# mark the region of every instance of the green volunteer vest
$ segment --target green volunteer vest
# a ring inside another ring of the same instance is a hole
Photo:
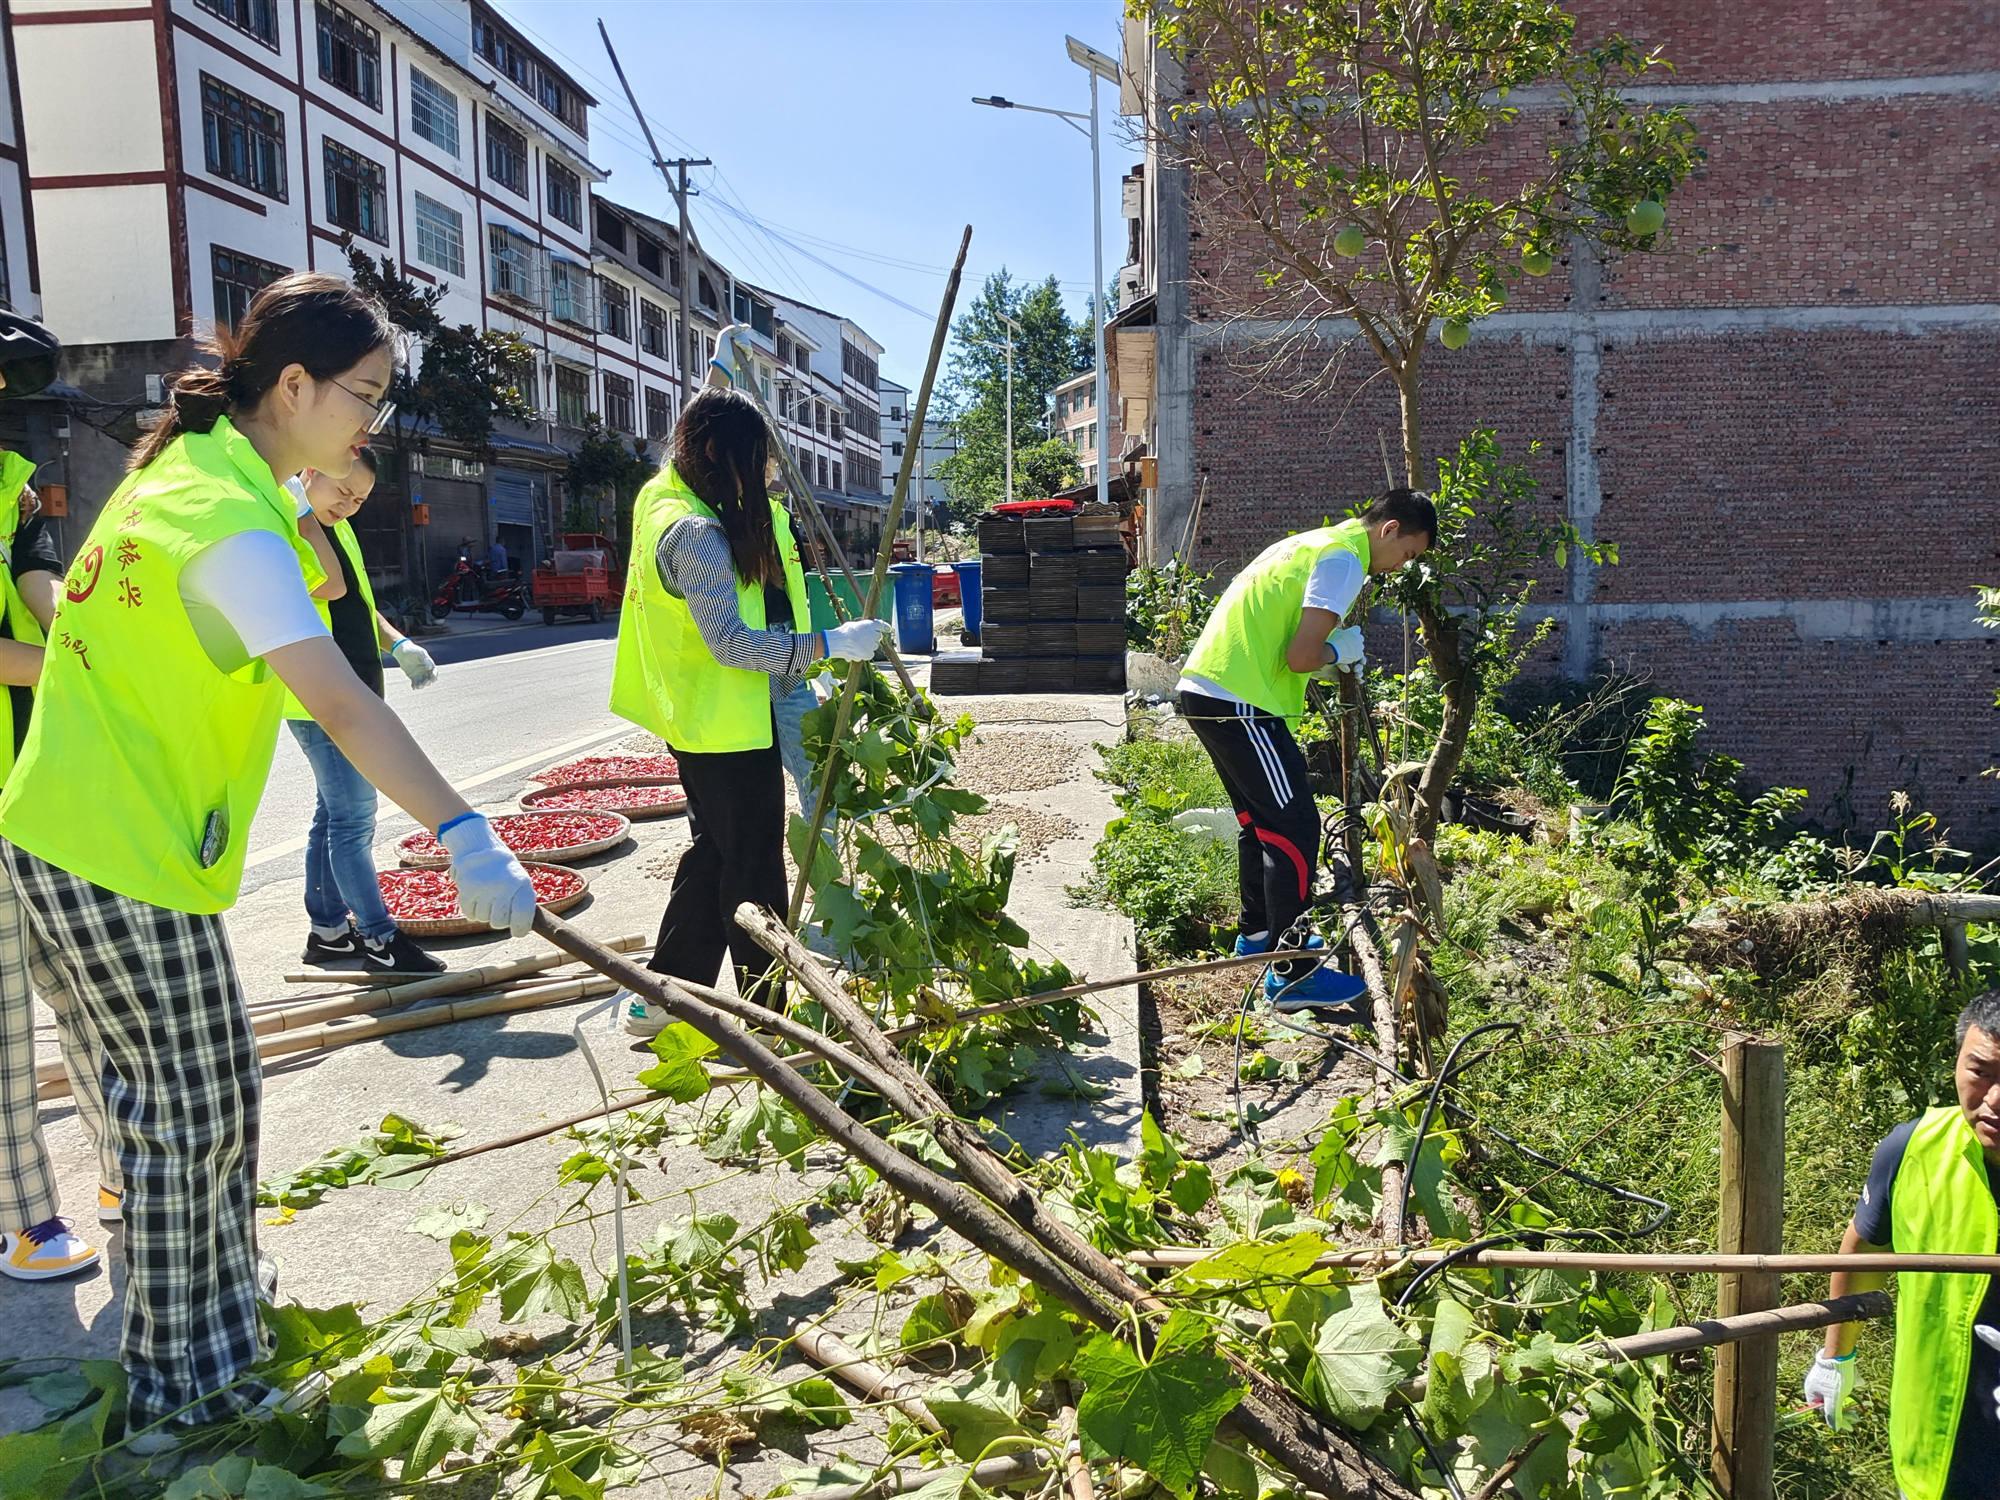
[[[4,614],[12,640],[39,647],[45,643],[44,631],[18,590],[12,568],[12,549],[20,524],[19,494],[37,467],[32,461],[11,451],[0,449],[0,609]],[[12,693],[0,689],[0,785],[11,772],[15,759]]]
[[[1940,1500],[1947,1479],[1966,1394],[1976,1319],[1989,1281],[1979,1275],[1903,1272],[1898,1275],[1897,1328],[1890,1415],[1890,1442],[1896,1478],[1905,1500]],[[1955,1104],[1929,1110],[1917,1124],[1896,1175],[1891,1204],[1892,1241],[1899,1252],[1993,1254],[2000,1239],[2000,1223],[1982,1150],[1961,1109]]]
[[[329,532],[335,544],[346,556],[352,568],[373,629],[376,609],[372,587],[357,538],[348,520],[343,519],[335,523]],[[308,720],[311,716],[294,694],[286,690],[284,702],[284,717],[293,720]],[[313,602],[321,621],[331,629],[331,602],[315,598]]]
[[[294,547],[308,582],[323,576],[296,528],[295,503],[248,440],[224,417],[209,434],[183,434],[143,470],[129,476],[110,497],[69,571],[24,751],[0,798],[0,837],[76,875],[143,903],[194,913],[216,913],[233,904],[240,885],[248,833],[269,771],[283,700],[282,683],[261,659],[227,673],[212,661],[195,634],[179,592],[180,570],[206,546],[243,531],[268,530]]]
[[[1306,584],[1315,566],[1332,552],[1347,551],[1357,559],[1365,576],[1372,556],[1367,527],[1358,518],[1296,534],[1272,544],[1235,576],[1216,604],[1184,668],[1269,713],[1295,722],[1304,712],[1306,676],[1292,671],[1286,664],[1286,651],[1298,630]]]
[[[674,523],[691,515],[719,519],[668,466],[647,483],[634,502],[632,546],[619,625],[610,707],[620,716],[658,735],[676,750],[707,753],[762,749],[772,746],[771,679],[766,673],[723,665],[711,653],[686,602],[670,593],[660,580],[656,557],[659,540]],[[773,523],[781,554],[795,631],[808,626],[810,613],[796,540],[783,507],[772,500]],[[761,630],[767,624],[763,586],[737,579],[737,608],[746,627]]]

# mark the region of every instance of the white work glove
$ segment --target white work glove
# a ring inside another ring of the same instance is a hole
[[[428,652],[418,644],[405,637],[397,640],[390,648],[390,655],[405,673],[414,689],[420,689],[432,683],[436,677],[436,664]]]
[[[1851,1419],[1848,1408],[1856,1381],[1854,1354],[1837,1358],[1829,1355],[1822,1349],[1805,1375],[1802,1390],[1808,1406],[1819,1411],[1830,1428],[1841,1431]],[[2000,1334],[1995,1334],[1989,1341],[2000,1347]],[[1981,1334],[1992,1334],[1994,1330],[1986,1329]]]
[[[872,659],[889,628],[889,622],[876,619],[859,619],[828,628],[821,633],[826,658],[853,661],[866,661]]]
[[[1974,1328],[1975,1336],[1990,1348],[2000,1351],[2000,1330],[1990,1325],[1976,1324]],[[1987,1394],[1994,1405],[1996,1417],[2000,1417],[2000,1386],[1997,1386]]]
[[[521,937],[529,933],[536,907],[532,882],[521,864],[499,839],[484,815],[474,814],[446,827],[438,836],[451,858],[451,872],[458,888],[460,909],[467,918]]]
[[[1338,674],[1353,670],[1362,663],[1366,646],[1359,626],[1348,626],[1336,630],[1328,637],[1328,644],[1335,652],[1335,661],[1326,664],[1311,675],[1324,681],[1334,681]]]

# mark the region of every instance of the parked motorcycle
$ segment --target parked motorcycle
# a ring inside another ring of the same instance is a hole
[[[519,576],[493,577],[464,558],[460,558],[454,570],[440,584],[431,603],[432,617],[441,621],[455,609],[463,613],[496,612],[509,620],[521,619],[527,608],[527,591]]]

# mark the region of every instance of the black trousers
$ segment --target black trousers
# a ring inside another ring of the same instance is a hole
[[[1239,880],[1243,934],[1268,932],[1275,944],[1310,903],[1320,839],[1320,826],[1303,755],[1284,720],[1252,707],[1185,691],[1177,699],[1182,714],[1210,756],[1239,822]]]
[[[697,753],[672,747],[680,769],[692,841],[678,865],[649,968],[656,972],[708,986],[717,982],[725,953],[734,961],[738,994],[768,1004],[764,979],[775,960],[736,924],[734,913],[745,900],[784,914],[788,903],[783,858],[786,806],[782,765],[774,734],[773,745],[761,750]]]

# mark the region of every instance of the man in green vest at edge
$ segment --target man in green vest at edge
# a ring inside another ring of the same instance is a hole
[[[1310,905],[1321,828],[1305,764],[1292,730],[1305,710],[1306,679],[1362,669],[1363,645],[1359,626],[1341,624],[1359,598],[1368,575],[1393,573],[1424,552],[1436,540],[1436,510],[1429,497],[1395,488],[1370,504],[1359,517],[1283,538],[1267,548],[1231,580],[1194,645],[1177,686],[1178,708],[1211,758],[1238,818],[1241,921],[1234,951],[1241,956],[1287,945],[1287,933]],[[1265,993],[1280,1011],[1348,1006],[1366,992],[1361,981],[1317,960],[1297,959],[1272,965],[1265,975]],[[1311,935],[1303,946],[1323,947],[1323,939]]]
[[[2000,1495],[2000,1280],[1973,1274],[1899,1273],[1894,1362],[1889,1414],[1890,1444],[1896,1479],[1904,1500],[1987,1500]],[[1864,1192],[1841,1242],[1841,1254],[1880,1252],[1994,1255],[2000,1242],[2000,988],[1976,996],[1957,1020],[1956,1100],[1897,1127],[1876,1147]],[[1804,1397],[1836,1431],[1847,1425],[1859,1324],[1834,1325],[1804,1381]],[[1835,1272],[1830,1289],[1833,1296],[1882,1288],[1888,1275],[1878,1272]]]

